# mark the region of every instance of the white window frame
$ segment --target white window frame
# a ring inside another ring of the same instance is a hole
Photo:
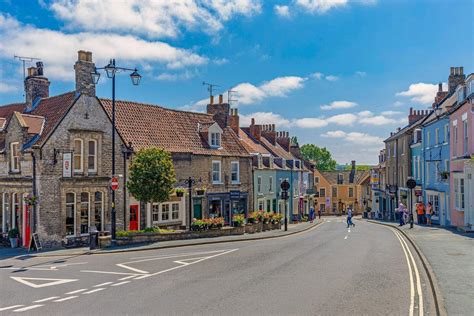
[[[81,215],[82,209],[82,194],[85,193],[88,195],[88,202],[87,200],[88,206],[87,217],[88,221],[87,226],[87,231],[86,233],[82,233],[80,230],[80,235],[88,235],[90,231],[91,213],[91,196],[90,192],[84,191],[82,192],[80,192],[80,196],[79,203],[80,204],[79,211],[79,215],[80,223],[78,224],[82,225],[82,213]]]
[[[449,135],[449,124],[445,124],[444,129],[444,143],[448,143]]]
[[[222,147],[221,146],[221,133],[219,132],[211,132],[210,139],[211,137],[211,147],[218,148]]]
[[[9,208],[10,198],[9,194],[5,192],[5,193],[2,194],[2,201],[3,205],[2,206],[2,232],[5,233],[7,232],[7,223],[8,219],[7,219]]]
[[[79,138],[75,138],[73,141],[73,169],[74,173],[82,173],[84,169],[84,159],[83,155],[84,151],[84,144],[83,140]],[[79,141],[81,145],[81,152],[78,154],[76,151],[76,141]],[[80,156],[80,169],[77,169],[76,166],[76,157]]]
[[[88,166],[88,172],[95,173],[97,173],[97,161],[98,161],[97,157],[97,153],[98,145],[97,140],[93,139],[89,139],[91,140],[88,140],[88,158],[87,162]],[[94,155],[91,155],[90,150],[90,143],[93,142],[94,144],[94,151],[95,151]],[[89,160],[92,156],[93,158],[94,164],[92,170],[89,166]]]
[[[18,209],[21,213],[21,193],[20,195],[20,199],[19,197],[18,202],[16,201],[18,196],[19,196],[18,193],[13,192],[11,198],[11,206],[12,204],[11,213],[11,221],[12,219],[11,225],[11,229],[16,228],[16,220],[17,212],[16,207],[18,207]]]
[[[19,142],[13,142],[11,143],[10,144],[10,168],[12,172],[19,172],[20,170],[20,162],[19,147]],[[16,150],[14,151],[13,147],[16,147]],[[16,152],[16,155],[13,154]],[[16,164],[16,169],[15,167]]]
[[[160,214],[159,219],[160,217],[160,222],[169,222],[171,217],[171,203],[161,203],[160,206]],[[164,219],[163,217],[166,213],[167,215],[167,219]],[[167,211],[164,210],[164,208],[167,208]]]
[[[427,131],[426,137],[427,141],[426,148],[429,148],[430,146],[430,131]]]
[[[171,203],[171,221],[179,221],[180,217],[181,211],[180,203],[176,202],[172,202],[174,203]],[[177,211],[176,213],[174,207],[175,206],[177,206]],[[174,214],[176,214],[177,212],[177,217],[175,218],[174,219]]]
[[[240,184],[240,165],[239,161],[231,161],[231,183],[234,184]],[[234,166],[237,166],[237,168],[235,172],[233,168]],[[233,179],[234,175],[236,175],[236,179],[235,180]]]
[[[66,192],[65,197],[65,203],[66,209],[69,204],[72,204],[73,206],[73,234],[71,235],[66,235],[66,237],[75,237],[77,233],[77,196],[75,192]],[[67,201],[67,196],[68,194],[72,194],[73,196],[73,202],[69,203]],[[66,213],[66,217],[67,219],[67,215]]]
[[[431,169],[430,166],[430,162],[426,162],[426,181],[428,185],[430,182],[430,173]]]
[[[222,165],[221,161],[217,160],[213,160],[212,163],[212,183],[215,184],[221,184],[222,182],[222,174],[221,176],[222,170]],[[218,171],[218,179],[216,180],[214,179],[214,175],[216,171],[214,170],[214,166],[217,165],[219,166]]]
[[[436,128],[435,131],[435,144],[439,144],[440,143],[439,140],[439,128]]]
[[[98,203],[95,198],[96,193],[100,193],[101,195],[100,207],[101,207],[100,211],[101,221],[101,225],[100,230],[103,231],[104,229],[104,220],[105,222],[104,213],[104,192],[102,191],[95,191],[93,200],[94,200],[93,204],[94,210],[94,222],[96,226],[95,217],[95,212],[96,202],[98,205]]]
[[[469,143],[468,134],[468,123],[467,118],[461,122],[463,122],[463,155],[467,155],[468,153],[468,141]]]
[[[257,178],[257,192],[260,193],[262,192],[262,178],[263,177],[259,176]]]
[[[273,192],[273,176],[270,176],[269,179],[269,192]]]
[[[161,208],[159,203],[152,203],[151,206],[150,211],[151,209],[151,219],[152,225],[160,222],[161,215],[160,208]],[[154,220],[154,217],[156,214],[157,220]]]

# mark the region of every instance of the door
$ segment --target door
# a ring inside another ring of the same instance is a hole
[[[24,229],[23,238],[23,246],[25,247],[29,247],[30,239],[31,235],[30,220],[30,211],[31,207],[27,204],[25,202],[23,209],[23,225]]]
[[[195,199],[194,202],[193,209],[194,211],[193,218],[200,219],[202,219],[202,203],[201,199]]]
[[[130,205],[130,213],[129,230],[138,230],[139,228],[139,206],[137,205]]]

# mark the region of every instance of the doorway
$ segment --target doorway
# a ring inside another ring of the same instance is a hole
[[[24,247],[29,247],[30,240],[31,234],[31,224],[30,226],[31,219],[30,221],[31,208],[28,204],[24,203],[23,212],[23,234],[22,243]]]
[[[129,230],[138,230],[139,226],[139,206],[137,205],[130,205],[130,215],[129,226]]]
[[[198,198],[200,199],[194,199],[193,204],[193,218],[200,219],[202,219],[202,199]]]

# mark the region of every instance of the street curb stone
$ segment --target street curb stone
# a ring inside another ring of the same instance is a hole
[[[139,248],[123,249],[111,250],[101,251],[103,250],[80,252],[75,252],[66,254],[42,253],[32,254],[28,254],[28,256],[43,257],[74,256],[83,255],[100,255],[117,253],[134,252],[161,249],[178,248],[190,246],[197,246],[210,244],[214,244],[227,243],[249,241],[269,239],[279,238],[292,235],[303,232],[307,231],[316,227],[323,223],[325,221],[321,221],[307,227],[303,229],[279,235],[268,236],[227,240],[207,241],[199,243],[189,243],[173,245],[164,245],[162,246],[158,245],[153,247],[145,248]],[[26,255],[16,256],[15,258],[21,257]]]
[[[396,229],[404,235],[414,248],[418,255],[422,263],[429,280],[435,303],[436,313],[440,316],[448,316],[447,312],[445,308],[444,298],[443,296],[434,272],[428,260],[422,251],[416,243],[411,236],[396,226],[372,220],[366,220],[366,222],[372,223],[394,228]]]

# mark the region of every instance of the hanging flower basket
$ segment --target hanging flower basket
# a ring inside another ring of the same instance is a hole
[[[25,198],[25,203],[30,206],[36,205],[38,202],[38,198],[39,200],[38,196],[36,196],[32,194],[28,194]]]
[[[185,190],[180,188],[177,188],[176,190],[175,188],[175,192],[177,197],[183,197],[185,192]]]

